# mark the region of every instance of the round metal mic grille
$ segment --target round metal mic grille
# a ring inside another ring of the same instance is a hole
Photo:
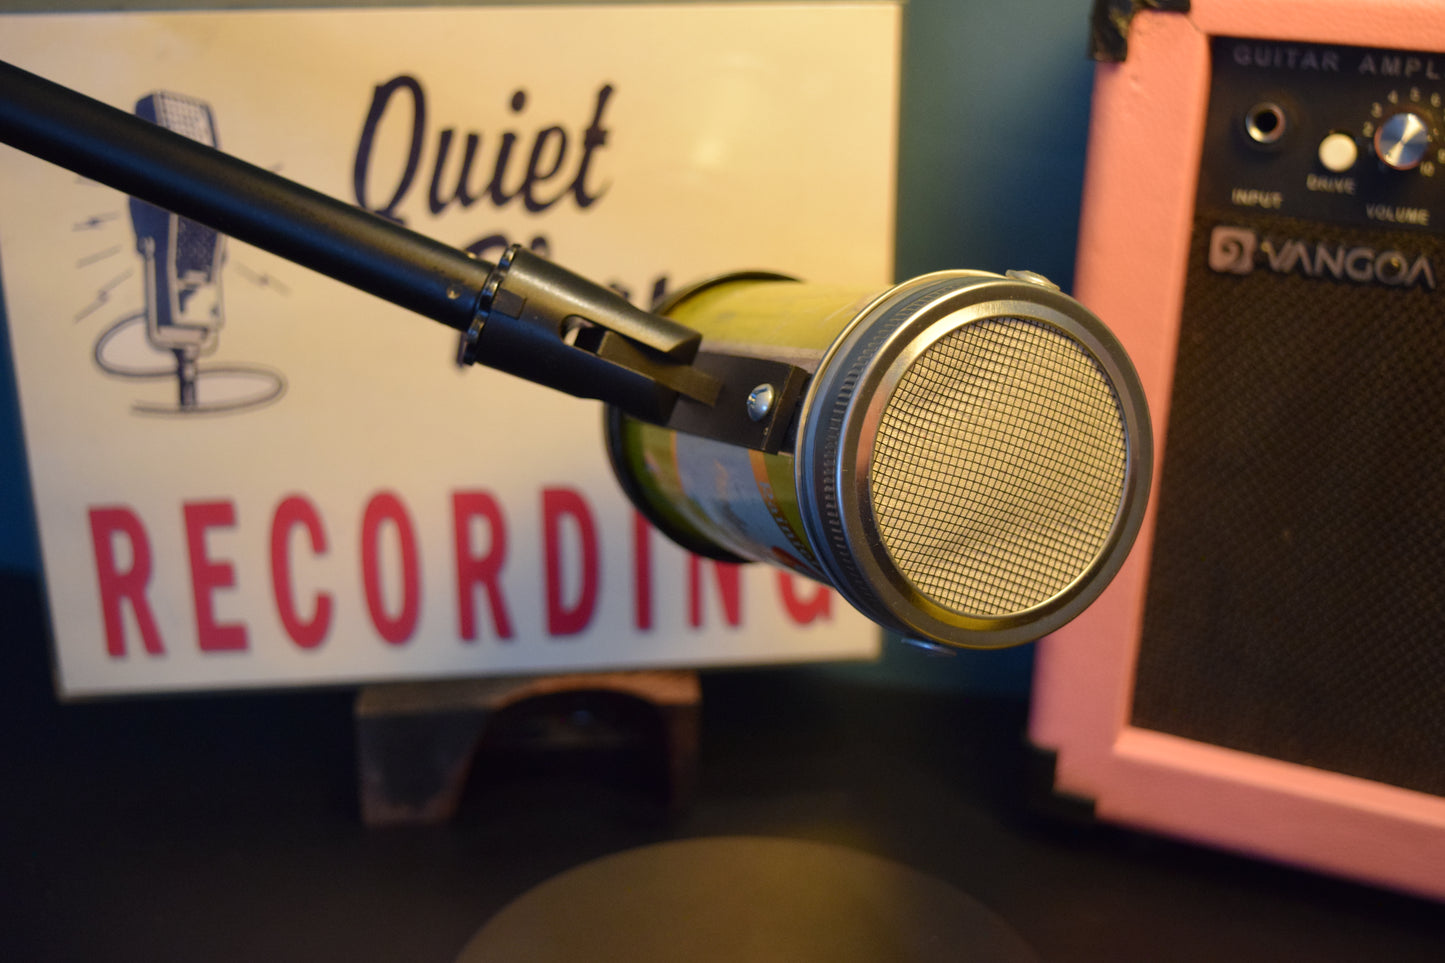
[[[992,318],[961,326],[930,345],[907,368],[881,414],[869,471],[870,500],[877,526],[893,564],[918,592],[952,612],[988,617],[1013,615],[1051,600],[1087,571],[1104,549],[1121,511],[1127,472],[1128,440],[1119,397],[1098,362],[1079,343],[1052,326],[1014,318]]]

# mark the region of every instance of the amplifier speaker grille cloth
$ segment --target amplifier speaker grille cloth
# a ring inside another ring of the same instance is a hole
[[[1086,570],[1103,549],[1121,509],[1127,462],[1126,436],[1118,397],[1097,362],[1079,343],[1046,325],[1017,319],[992,319],[962,326],[930,345],[907,369],[882,412],[870,468],[871,503],[889,556],[918,591],[949,611],[993,617],[1021,612],[1050,600]]]
[[[1443,265],[1441,239],[1420,233],[1371,232],[1279,218],[1256,222],[1234,211],[1197,220],[1163,462],[1158,520],[1132,713],[1134,725],[1226,747],[1445,796],[1445,431],[1445,317],[1438,292],[1279,274],[1261,265],[1245,276],[1216,275],[1204,268],[1209,232],[1220,223],[1257,229],[1259,235],[1407,252],[1412,261],[1423,251]]]

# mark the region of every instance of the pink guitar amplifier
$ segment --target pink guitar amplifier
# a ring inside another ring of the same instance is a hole
[[[1445,116],[1445,6],[1423,0],[1161,0],[1133,18],[1122,59],[1098,67],[1075,294],[1114,328],[1137,365],[1151,406],[1159,450],[1151,505],[1132,555],[1105,595],[1077,620],[1040,643],[1030,729],[1032,743],[1054,756],[1054,792],[1089,801],[1098,818],[1435,898],[1445,898]]]

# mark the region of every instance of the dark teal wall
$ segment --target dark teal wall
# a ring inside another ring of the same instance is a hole
[[[941,268],[1031,269],[1068,288],[1072,275],[1092,69],[1087,53],[1089,0],[1015,0],[1009,3],[948,0],[914,0],[907,5],[900,138],[900,187],[898,217],[898,270],[903,276]]]

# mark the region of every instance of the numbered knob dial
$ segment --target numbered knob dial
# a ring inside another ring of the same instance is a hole
[[[1429,147],[1430,135],[1429,122],[1417,112],[1407,110],[1393,114],[1381,122],[1374,135],[1374,144],[1377,155],[1384,164],[1396,170],[1406,171],[1417,168],[1425,157]]]

